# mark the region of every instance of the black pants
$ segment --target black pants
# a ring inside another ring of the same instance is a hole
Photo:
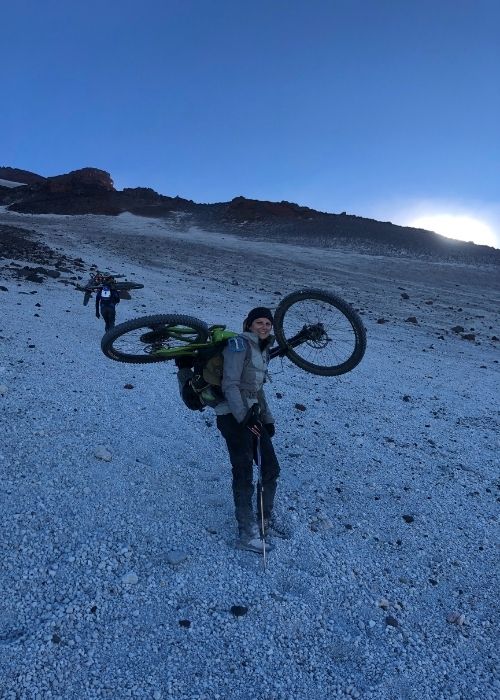
[[[217,416],[217,426],[226,441],[232,467],[232,485],[236,518],[241,530],[255,521],[252,504],[254,488],[253,483],[253,465],[256,447],[254,435],[245,427],[238,423],[232,414]],[[262,473],[264,518],[271,516],[280,468],[274,450],[271,439],[263,427],[260,441]],[[260,518],[260,493],[257,493],[257,510]]]
[[[116,312],[114,304],[101,304],[100,309],[102,317],[105,323],[105,332],[114,327],[115,323]]]

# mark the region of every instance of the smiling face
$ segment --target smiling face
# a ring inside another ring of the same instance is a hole
[[[249,327],[249,330],[257,335],[261,339],[267,339],[271,332],[272,328],[272,324],[270,320],[264,317],[255,319]]]

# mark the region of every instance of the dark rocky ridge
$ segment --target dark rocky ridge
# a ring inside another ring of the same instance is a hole
[[[8,180],[15,182],[29,184],[33,184],[44,181],[45,177],[29,171],[3,166],[0,169],[0,179]]]
[[[12,188],[0,187],[0,204],[15,212],[35,214],[56,214],[73,215],[94,214],[115,216],[126,211],[140,216],[169,218],[178,226],[192,226],[234,233],[244,236],[271,238],[299,244],[354,247],[369,253],[419,255],[466,262],[500,264],[500,250],[445,238],[431,231],[396,225],[345,213],[337,214],[321,212],[288,201],[275,202],[255,200],[239,196],[227,203],[199,204],[187,199],[162,195],[149,188],[126,188],[120,191],[115,189],[110,174],[97,168],[85,168],[54,177],[43,177],[27,171],[4,167],[0,169],[0,178],[26,182],[25,186]]]

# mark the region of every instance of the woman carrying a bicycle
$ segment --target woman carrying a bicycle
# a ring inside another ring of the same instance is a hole
[[[202,395],[211,382],[201,373],[206,384],[195,387],[193,380],[199,379],[192,370],[201,352],[214,343],[213,338],[207,343],[212,330],[202,321],[193,317],[175,314],[147,316],[126,322],[107,332],[101,340],[101,348],[108,358],[121,362],[142,363],[162,362],[174,359],[179,370],[178,377],[181,394],[187,406],[193,410],[200,410],[204,405],[214,405],[219,429],[226,441],[232,466],[235,511],[240,533],[239,546],[265,555],[265,542],[261,540],[253,508],[253,460],[257,462],[262,485],[262,537],[270,529],[276,537],[287,537],[287,528],[271,520],[276,489],[279,467],[271,440],[274,433],[274,421],[266,401],[263,389],[270,357],[286,357],[303,370],[324,377],[341,375],[354,369],[363,358],[366,347],[366,332],[361,319],[351,305],[336,295],[320,289],[303,289],[288,294],[279,303],[274,316],[268,308],[260,307],[251,310],[245,320],[243,333],[234,337],[231,333],[223,352],[223,368],[221,400],[215,405]],[[279,344],[271,350],[273,326]],[[213,389],[221,388],[217,380]],[[221,331],[225,326],[213,326]],[[261,500],[257,498],[257,512]],[[185,394],[185,388],[193,390]],[[218,398],[211,392],[212,399]]]
[[[244,322],[242,334],[229,340],[223,352],[224,358],[222,385],[225,400],[216,406],[217,426],[226,441],[232,468],[232,486],[236,518],[239,531],[238,547],[263,554],[265,544],[258,526],[262,521],[260,492],[257,496],[257,519],[253,506],[253,463],[256,456],[257,442],[259,447],[263,489],[262,496],[264,523],[265,531],[271,523],[274,500],[280,470],[271,439],[275,433],[274,419],[268,406],[263,388],[266,378],[269,359],[269,349],[275,340],[271,334],[273,318],[270,308],[258,307],[251,310]]]

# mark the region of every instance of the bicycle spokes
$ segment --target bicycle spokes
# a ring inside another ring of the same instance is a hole
[[[310,299],[305,299],[296,302],[289,308],[283,318],[283,332],[289,348],[293,348],[295,354],[304,360],[318,367],[329,367],[341,365],[351,357],[356,341],[356,337],[351,322],[338,308],[320,300]]]
[[[168,359],[191,353],[205,341],[207,334],[203,325],[197,320],[193,319],[193,325],[165,322],[174,317],[162,316],[156,316],[125,323],[115,328],[111,336],[103,338],[104,351],[110,357],[121,361],[148,362]]]

